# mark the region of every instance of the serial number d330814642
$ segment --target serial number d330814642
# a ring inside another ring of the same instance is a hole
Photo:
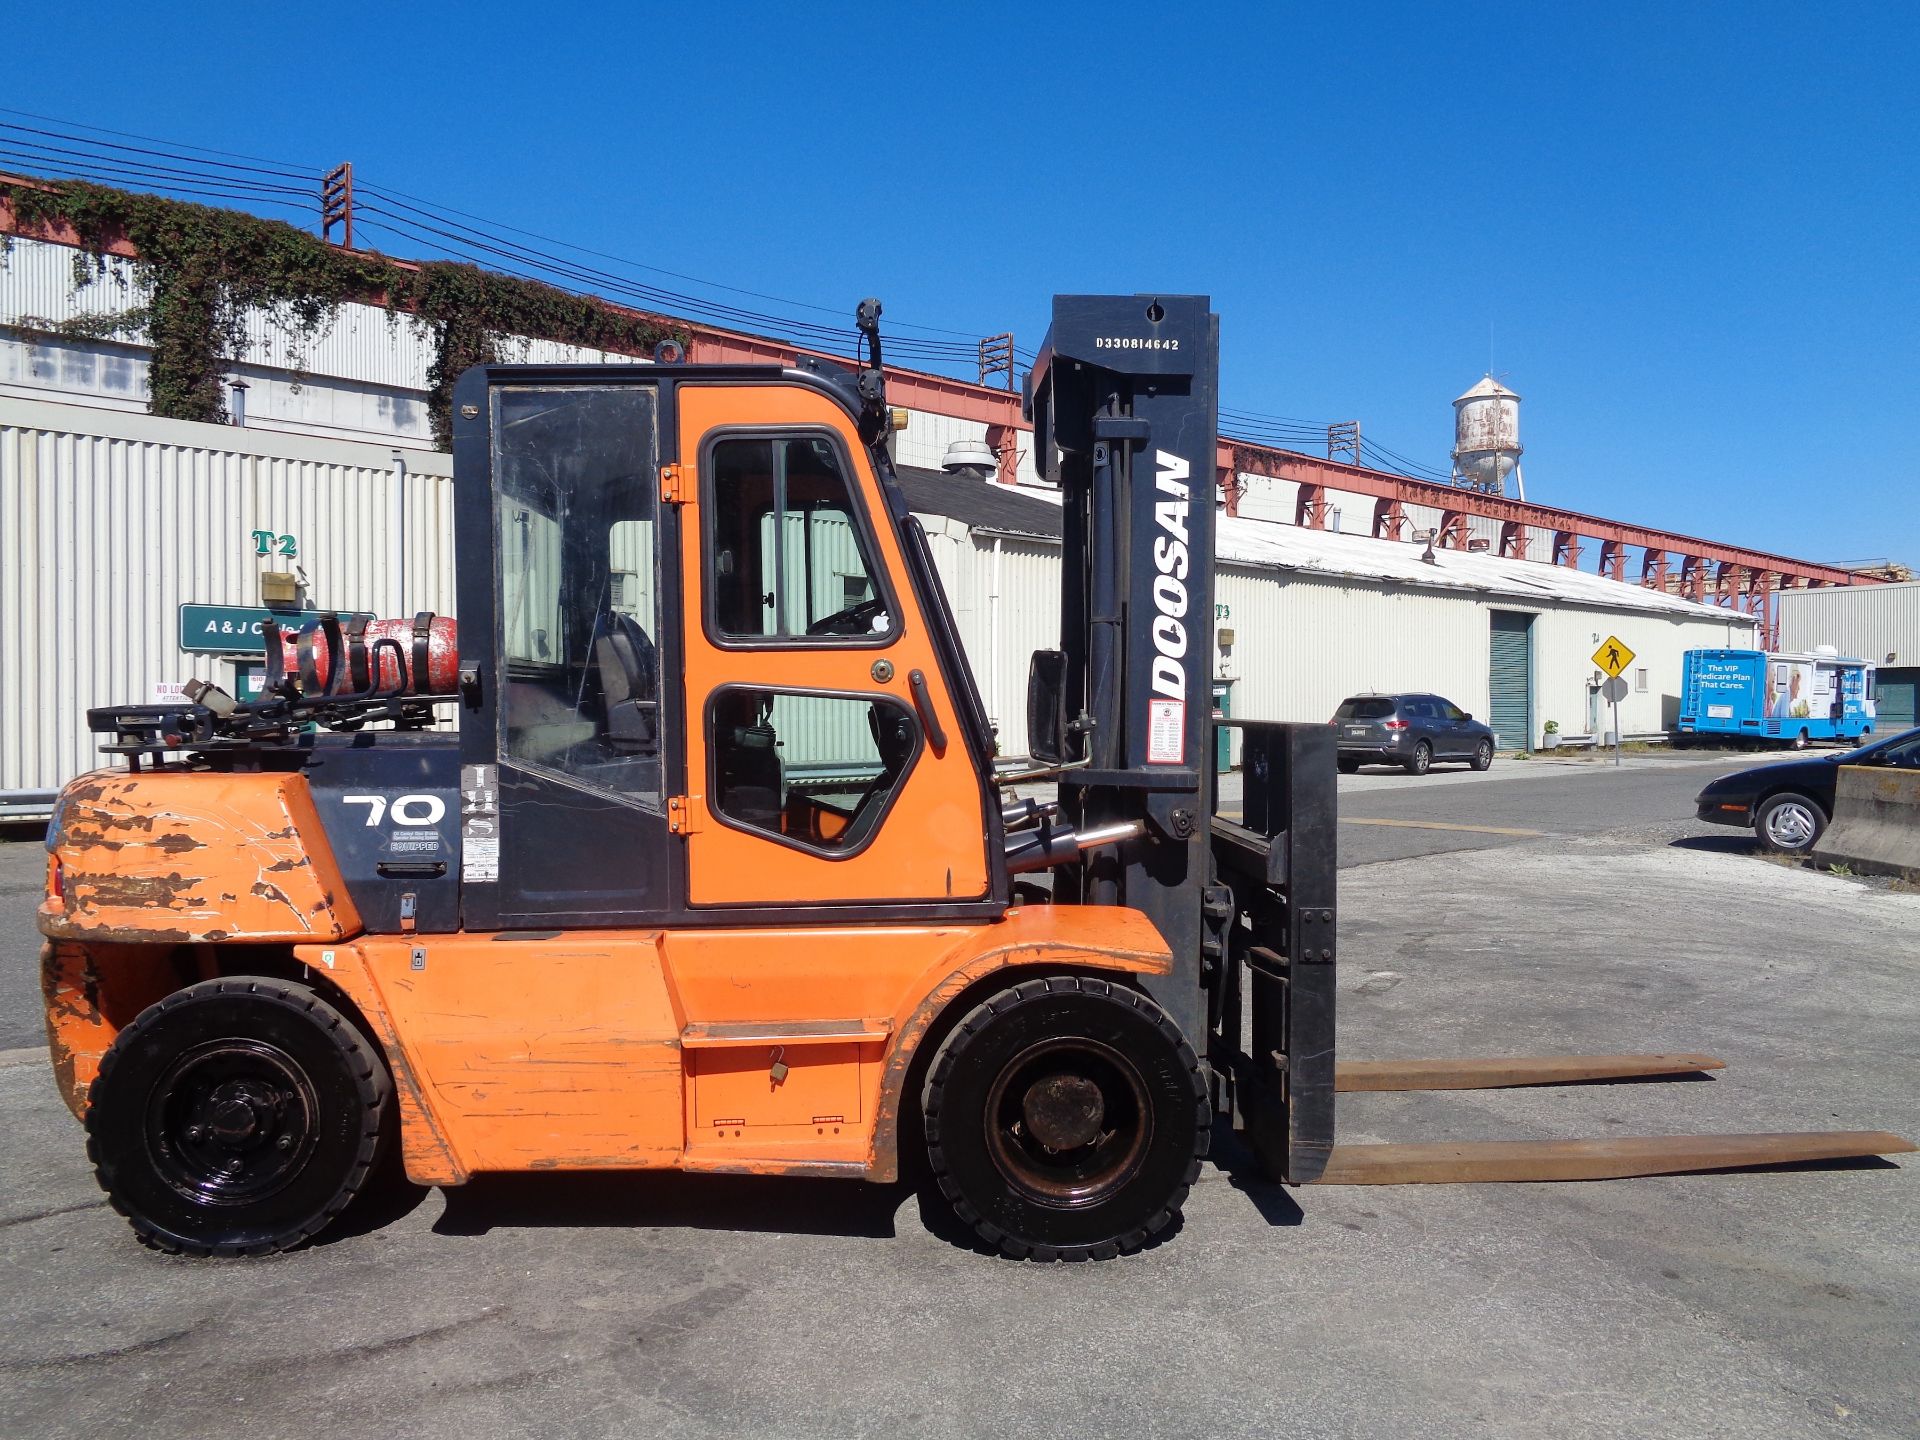
[[[1180,347],[1179,338],[1139,337],[1095,337],[1095,349],[1117,349],[1178,351]]]

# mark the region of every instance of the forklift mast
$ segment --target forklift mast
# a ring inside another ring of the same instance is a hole
[[[1152,843],[1091,850],[1054,870],[1056,900],[1136,907],[1159,927],[1181,967],[1155,987],[1155,998],[1189,1036],[1205,1034],[1199,970],[1214,788],[1209,746],[1218,321],[1204,296],[1060,296],[1028,383],[1026,404],[1042,474],[1062,489],[1063,505],[1061,692],[1070,758],[1086,763],[1061,774],[1063,815],[1082,832],[1133,819],[1147,822]]]
[[[1243,807],[1239,821],[1216,816],[1212,702],[1218,323],[1205,296],[1059,296],[1027,388],[1026,410],[1041,471],[1063,495],[1062,650],[1035,656],[1028,711],[1036,758],[1058,764],[1063,818],[1083,834],[1134,821],[1146,825],[1146,842],[1086,851],[1053,867],[1055,900],[1131,907],[1151,918],[1175,956],[1172,974],[1145,980],[1151,995],[1202,1048],[1218,1108],[1234,1110],[1268,1172],[1300,1183],[1321,1173],[1333,1134],[1336,768],[1326,726],[1242,723]]]

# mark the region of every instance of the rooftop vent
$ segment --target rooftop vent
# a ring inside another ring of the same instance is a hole
[[[963,439],[952,442],[947,448],[941,467],[946,473],[982,480],[988,479],[997,469],[998,461],[993,451],[981,439]]]

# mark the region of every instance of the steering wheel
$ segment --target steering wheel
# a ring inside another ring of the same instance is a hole
[[[867,635],[873,632],[873,620],[886,614],[885,600],[876,596],[817,620],[808,626],[806,633],[810,636],[834,635],[845,636]]]

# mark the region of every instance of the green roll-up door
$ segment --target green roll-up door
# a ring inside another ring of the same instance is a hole
[[[1876,734],[1882,736],[1892,734],[1920,723],[1916,718],[1916,702],[1920,695],[1920,668],[1902,668],[1896,669],[1879,669],[1876,680],[1877,705]]]
[[[1493,610],[1490,625],[1490,702],[1488,722],[1498,735],[1498,745],[1504,749],[1531,749],[1533,732],[1531,720],[1531,614]]]

